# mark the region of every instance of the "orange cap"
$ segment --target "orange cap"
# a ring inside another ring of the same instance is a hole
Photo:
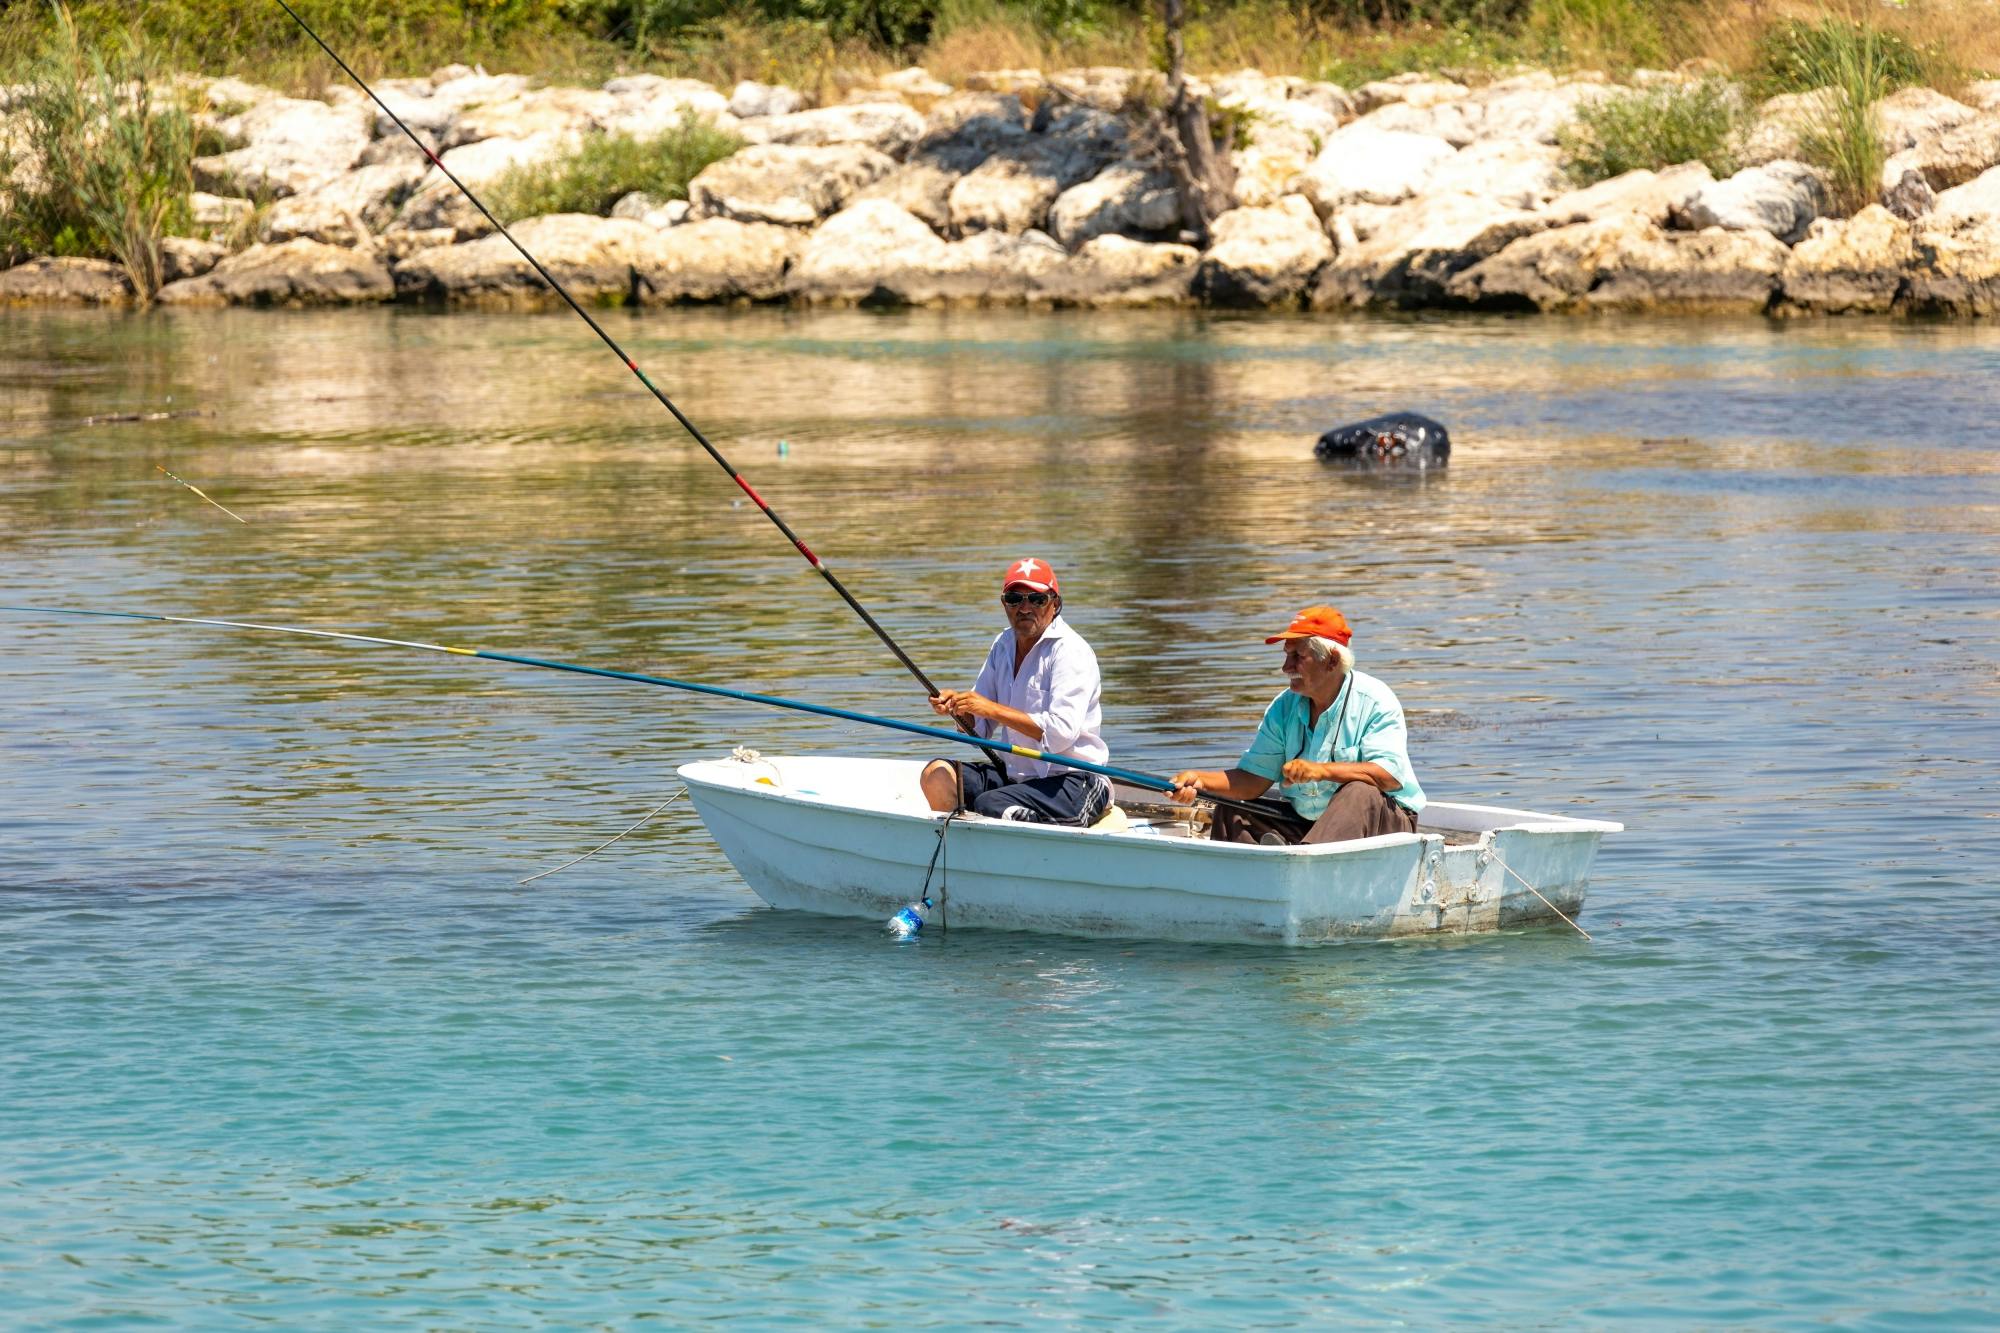
[[[1351,641],[1351,631],[1343,615],[1331,606],[1319,605],[1305,608],[1295,616],[1286,630],[1265,640],[1267,644],[1307,637],[1324,637],[1346,647]]]
[[[1056,572],[1047,562],[1032,558],[1027,558],[1015,562],[1008,567],[1003,577],[1003,592],[1009,587],[1024,586],[1037,591],[1055,593],[1059,591]]]

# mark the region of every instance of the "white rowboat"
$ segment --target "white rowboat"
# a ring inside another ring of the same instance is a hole
[[[1436,802],[1426,805],[1418,832],[1314,846],[1273,847],[1209,842],[1182,817],[1159,807],[1088,830],[959,816],[949,821],[927,807],[919,788],[920,761],[820,756],[758,756],[746,751],[738,757],[689,763],[678,770],[703,821],[732,864],[759,896],[775,908],[884,920],[918,896],[936,856],[930,891],[949,928],[995,928],[1090,936],[1305,945],[1348,939],[1458,933],[1548,924],[1579,914],[1600,838],[1623,825],[1505,808]],[[1120,804],[1157,801],[1158,794],[1120,788]]]

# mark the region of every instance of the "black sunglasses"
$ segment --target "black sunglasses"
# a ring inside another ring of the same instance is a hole
[[[1018,605],[1024,602],[1035,607],[1043,606],[1049,602],[1051,594],[1044,592],[1025,592],[1008,591],[1003,594],[1002,601],[1008,605]]]

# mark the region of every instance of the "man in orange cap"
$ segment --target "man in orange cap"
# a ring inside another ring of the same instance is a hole
[[[1214,840],[1276,844],[1323,843],[1415,831],[1425,799],[1409,760],[1404,713],[1395,695],[1383,681],[1355,670],[1350,629],[1341,613],[1328,605],[1301,610],[1286,629],[1265,642],[1284,645],[1283,670],[1289,685],[1268,707],[1256,737],[1235,768],[1225,771],[1188,770],[1174,775],[1175,800],[1188,804],[1204,791],[1255,803],[1256,813],[1217,805],[1211,830]],[[1281,800],[1258,799],[1277,781]]]
[[[970,724],[978,735],[1101,764],[1108,762],[1108,750],[1101,737],[1100,673],[1093,650],[1061,617],[1062,602],[1056,573],[1048,563],[1029,557],[1012,563],[1004,573],[1001,603],[1009,625],[997,635],[972,690],[943,690],[930,701],[935,711]],[[1008,754],[982,762],[930,761],[922,775],[923,790],[934,811],[966,809],[991,817],[1036,822],[1090,825],[1110,806],[1110,782],[1101,776]]]

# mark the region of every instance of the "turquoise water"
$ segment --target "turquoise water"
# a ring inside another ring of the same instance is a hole
[[[515,886],[623,830],[674,792],[673,766],[732,747],[917,754],[891,734],[431,655],[115,621],[0,620],[0,1324],[21,1327],[519,1327],[701,1322],[1037,1327],[1367,1324],[1972,1327],[1995,1323],[2000,1003],[2000,333],[1977,326],[737,311],[618,316],[614,331],[934,676],[969,679],[997,622],[991,583],[1025,549],[1061,568],[1072,619],[1102,656],[1113,761],[1154,771],[1233,758],[1279,680],[1260,636],[1305,601],[1334,600],[1411,711],[1415,760],[1432,796],[1613,817],[1579,936],[1560,931],[1293,952],[967,932],[896,946],[874,926],[763,909],[680,804],[577,868]],[[10,314],[0,329],[0,599],[307,623],[705,679],[924,720],[914,683],[572,320],[379,313]],[[1417,480],[1320,471],[1308,451],[1326,425],[1402,405],[1446,419],[1459,442],[1450,470]],[[250,520],[239,525],[159,475],[164,465]],[[85,425],[93,414],[164,409],[202,417]]]

